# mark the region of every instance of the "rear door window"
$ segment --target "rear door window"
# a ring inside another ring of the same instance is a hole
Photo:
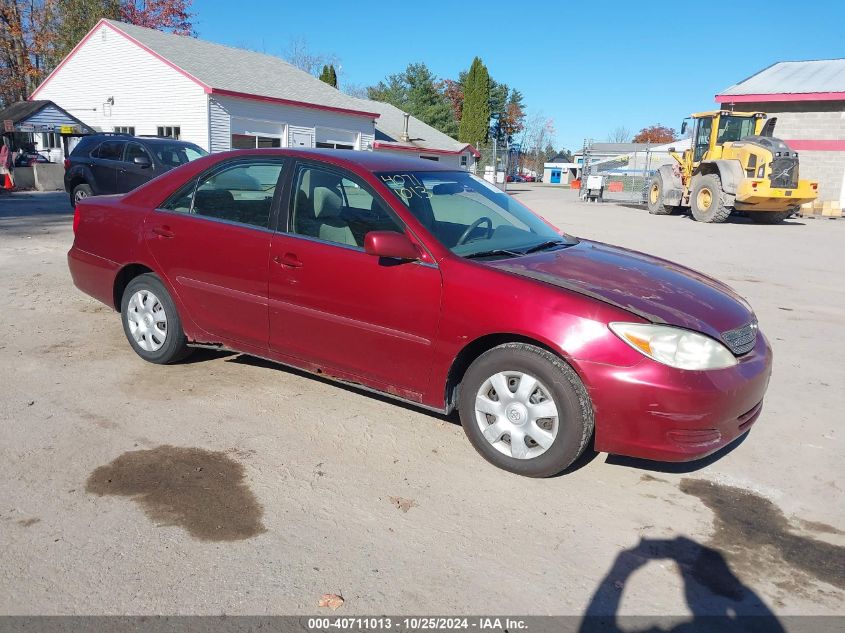
[[[264,228],[268,228],[273,201],[284,164],[283,160],[262,159],[244,160],[225,166],[202,178],[195,187],[188,185],[174,195],[161,207],[164,209]]]
[[[122,160],[122,156],[125,142],[117,141],[106,141],[100,145],[96,153],[96,157],[100,159],[118,161]]]

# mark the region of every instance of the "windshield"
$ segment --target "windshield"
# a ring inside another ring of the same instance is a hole
[[[489,183],[464,171],[450,172],[392,172],[376,174],[423,225],[446,247],[456,254],[466,257],[478,256],[505,257],[521,255],[528,251],[574,244],[577,240],[559,233],[527,208]]]
[[[176,167],[199,158],[208,154],[206,151],[197,146],[181,143],[154,143],[150,148],[161,163],[169,167]]]
[[[742,117],[726,115],[720,117],[718,130],[717,143],[737,141],[743,138],[754,134],[755,120],[753,117]]]

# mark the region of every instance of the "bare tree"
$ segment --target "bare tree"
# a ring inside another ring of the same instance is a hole
[[[325,65],[333,65],[339,69],[339,59],[337,55],[333,53],[329,54],[318,54],[312,52],[306,39],[302,37],[298,37],[291,40],[289,45],[283,56],[288,62],[300,69],[312,75],[317,76]]]
[[[618,126],[609,133],[607,138],[608,142],[619,143],[625,143],[630,142],[632,135],[629,129],[624,126]]]
[[[341,91],[346,94],[350,96],[362,99],[368,99],[367,87],[359,84],[354,84],[350,83],[341,86]]]
[[[555,135],[554,121],[548,118],[541,112],[537,112],[528,118],[524,125],[522,140],[523,167],[541,175],[543,171],[543,166],[546,160],[546,146],[553,142]]]

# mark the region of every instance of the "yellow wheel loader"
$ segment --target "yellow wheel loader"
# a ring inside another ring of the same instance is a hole
[[[776,120],[761,112],[731,112],[722,110],[694,114],[682,123],[681,134],[685,134],[690,118],[693,125],[690,149],[680,154],[670,148],[671,155],[678,164],[662,165],[648,184],[647,203],[650,214],[667,215],[678,209],[690,208],[694,219],[703,222],[723,222],[735,211],[745,212],[753,221],[764,224],[778,223],[792,215],[801,204],[815,200],[819,183],[799,179],[798,155],[782,141],[772,137]]]

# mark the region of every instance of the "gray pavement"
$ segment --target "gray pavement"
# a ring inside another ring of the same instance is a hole
[[[566,231],[676,260],[728,282],[750,301],[775,349],[775,369],[763,414],[745,441],[713,459],[682,467],[590,454],[566,475],[546,480],[528,480],[494,469],[475,454],[455,421],[248,357],[208,352],[178,366],[158,367],[139,360],[127,345],[117,315],[72,287],[64,257],[72,241],[70,208],[64,194],[0,194],[0,570],[0,614],[258,614],[315,613],[322,593],[341,593],[346,603],[335,614],[424,613],[619,614],[710,613],[840,614],[843,610],[843,451],[845,286],[843,279],[845,220],[794,220],[780,226],[757,226],[741,219],[724,225],[701,225],[681,216],[655,217],[632,207],[580,204],[571,192],[546,186],[512,185],[512,194]]]

